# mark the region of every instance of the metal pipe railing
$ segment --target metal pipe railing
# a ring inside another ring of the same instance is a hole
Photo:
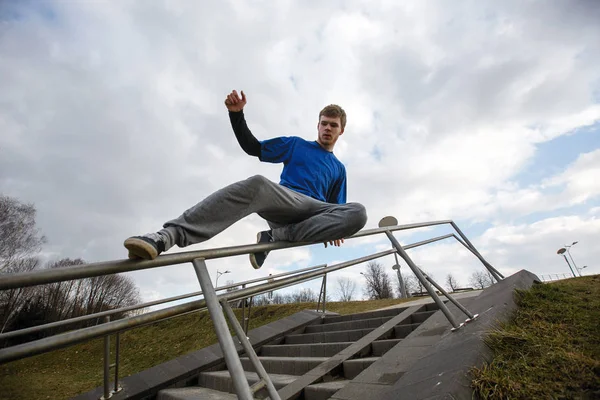
[[[204,299],[193,301],[140,315],[126,318],[99,325],[57,335],[14,346],[4,349],[0,349],[0,363],[3,363],[43,353],[49,351],[65,347],[91,339],[130,329],[173,317],[182,314],[201,310],[207,308]],[[262,284],[219,295],[218,298],[230,301],[240,300],[268,292],[275,289],[280,289],[318,278],[328,273],[354,265],[369,261],[395,253],[396,249],[390,249],[320,269]],[[449,237],[447,236],[423,241],[404,246],[405,249],[416,247]]]
[[[202,299],[132,317],[127,318],[96,326],[65,333],[0,350],[0,364],[64,347],[94,338],[100,337],[189,313],[199,311],[206,307],[206,302]],[[384,251],[323,268],[319,266],[308,268],[317,270],[304,273],[278,280],[223,294],[218,297],[227,301],[234,301],[269,292],[275,289],[279,289],[318,278],[334,271],[392,254],[397,253],[397,248]],[[449,223],[451,221],[440,221],[439,222],[403,225],[369,230],[360,232],[352,237],[364,236],[382,232]],[[452,234],[446,235],[402,246],[404,250],[452,237],[458,238]],[[10,287],[25,275],[31,277],[31,273],[26,274],[18,274],[20,278],[6,283],[7,279],[3,279],[0,288]],[[251,251],[258,251],[258,247],[264,247],[268,245],[256,245]],[[185,255],[187,259],[192,254],[196,254],[200,252],[190,252]],[[96,267],[108,264],[97,263]],[[43,279],[48,279],[47,274],[43,274]],[[39,271],[38,276],[47,271]],[[259,280],[272,279],[273,276]],[[237,246],[248,248],[253,246]],[[138,262],[147,264],[150,262]],[[41,278],[37,277],[36,282]],[[170,256],[161,256],[165,258]],[[32,283],[31,286],[38,283]]]
[[[63,326],[83,321],[144,308],[152,306],[202,295],[202,291],[170,297],[165,299],[148,302],[132,306],[129,306],[118,309],[105,311],[46,324],[0,334],[0,340],[4,340],[36,332],[44,330]],[[216,288],[217,291],[225,290],[231,288],[242,285],[243,286],[253,283],[285,276],[294,275],[307,271],[323,268],[327,264],[323,264],[314,266],[261,278],[257,278]],[[469,249],[456,235],[452,234],[445,235],[429,239],[404,246],[405,250],[431,243],[451,237],[453,237],[459,242]]]
[[[269,251],[315,244],[319,244],[323,242],[280,242],[235,246],[161,255],[153,260],[128,260],[94,263],[6,275],[0,276],[0,290],[32,286],[69,280],[80,279],[104,275],[141,270],[191,262],[196,258],[213,259],[248,254],[256,252]],[[445,220],[394,226],[388,230],[394,231],[411,229],[451,223],[451,220]],[[381,228],[360,231],[346,239],[362,237],[385,232]]]
[[[119,309],[109,310],[59,321],[13,331],[6,332],[0,335],[0,340],[8,339],[44,330],[63,326],[92,319],[108,316],[162,304],[197,296],[202,295],[202,291],[176,296],[125,307]],[[239,283],[222,286],[215,289],[217,291],[225,290],[242,285],[246,285],[250,283],[254,283],[269,279],[268,276],[263,278],[257,278]],[[327,264],[323,264],[292,271],[286,272],[271,276],[271,278],[292,275],[307,271],[324,267]]]

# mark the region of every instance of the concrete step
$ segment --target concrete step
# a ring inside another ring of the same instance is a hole
[[[284,342],[286,344],[319,343],[346,342],[350,341],[354,342],[361,338],[376,328],[372,328],[370,329],[360,329],[348,331],[341,331],[325,332],[301,334],[286,335]],[[388,339],[393,338],[394,330],[392,329],[377,339]]]
[[[349,380],[334,380],[336,381],[325,382],[321,383],[313,384],[307,387],[304,392],[304,400],[325,400],[330,398],[334,394],[341,389],[345,387]]]
[[[396,339],[389,339],[374,341],[372,344],[371,354],[375,357],[380,357],[403,340],[398,338]]]
[[[200,387],[186,387],[182,388],[163,389],[159,392],[155,400],[195,400],[199,399],[214,400],[234,400],[238,398],[234,393],[227,393],[211,389]]]
[[[300,344],[278,345],[266,345],[261,348],[260,356],[277,357],[330,357],[338,353],[354,342],[333,342],[331,343],[310,343]],[[400,342],[403,339],[385,339],[372,342],[371,349],[367,348],[356,355],[360,357],[375,356],[380,356],[384,354],[390,349]]]
[[[411,315],[411,323],[422,323],[436,312],[438,311],[436,310],[431,310],[433,311],[428,311],[418,312]]]
[[[237,398],[234,392],[232,381],[228,371],[205,372],[200,374],[199,380],[199,384],[205,386],[210,385],[210,388],[199,388],[198,396],[194,397],[168,397],[160,398],[160,400],[180,400],[205,399],[214,399],[208,395],[220,395],[224,397],[213,397],[216,400],[227,400]],[[322,400],[329,399],[336,392],[344,387],[350,381],[342,379],[328,382],[323,382],[310,385],[305,389],[303,398],[306,400]],[[293,382],[298,376],[278,374],[268,374],[277,390]],[[249,385],[251,386],[259,381],[258,374],[251,372],[245,372]],[[193,388],[183,388],[179,389],[168,389],[169,396],[177,396],[179,390]],[[263,389],[255,395],[255,398],[266,398],[267,392]],[[189,390],[190,394],[193,395],[195,391]],[[207,397],[202,397],[203,393],[207,393]],[[233,397],[225,397],[226,396],[235,396]]]
[[[348,321],[315,325],[310,325],[306,327],[304,333],[310,333],[325,332],[338,331],[362,329],[374,328],[378,327],[394,317],[388,316],[386,317],[381,317]]]
[[[380,358],[378,357],[369,357],[365,358],[360,358],[348,360],[343,362],[343,370],[344,378],[350,380],[354,379],[358,375],[372,364]]]
[[[366,312],[348,315],[340,316],[327,316],[322,320],[322,324],[338,323],[339,322],[354,321],[363,319],[367,319],[385,317],[392,317],[397,315],[404,311],[407,307],[397,308],[383,310]]]
[[[204,372],[200,373],[198,385],[203,387],[228,393],[235,393],[232,380],[228,370],[224,370],[222,371]],[[268,374],[276,389],[280,389],[296,380],[299,376],[279,374]],[[251,386],[260,380],[258,374],[251,372],[245,372],[246,377],[249,384]]]
[[[431,303],[427,303],[422,311],[438,311],[439,309],[438,305],[432,300],[432,302]],[[449,304],[448,300],[443,300],[446,298],[442,297],[442,301],[447,305]]]
[[[397,339],[401,339],[406,337],[407,336],[421,324],[419,323],[415,323],[411,324],[403,324],[395,326],[393,330],[394,332],[394,337]]]
[[[371,328],[367,329],[359,329],[355,330],[309,333],[285,335],[283,343],[287,345],[296,344],[319,343],[347,342],[349,341],[354,342],[361,338],[376,328]],[[411,323],[409,324],[402,324],[398,325],[378,338],[378,340],[391,339],[395,338],[400,339],[404,338],[419,326],[421,323]]]
[[[328,357],[270,357],[260,356],[259,359],[264,368],[268,374],[274,374],[295,375],[297,376],[302,375],[329,359]],[[245,371],[252,372],[257,372],[248,357],[241,357],[240,360]]]
[[[262,356],[279,357],[330,357],[338,353],[353,343],[354,342],[333,342],[331,343],[312,343],[300,344],[278,345],[266,345],[261,348],[260,355]]]

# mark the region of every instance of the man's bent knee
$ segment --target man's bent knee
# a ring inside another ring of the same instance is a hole
[[[259,187],[270,181],[265,177],[261,175],[255,175],[246,179],[246,183],[250,186],[255,187]]]
[[[367,214],[366,209],[362,204],[358,203],[348,203],[349,210],[347,214],[346,221],[348,229],[353,232],[348,235],[351,235],[359,231],[365,226],[368,218]]]

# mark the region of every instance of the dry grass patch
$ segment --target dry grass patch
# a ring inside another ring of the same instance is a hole
[[[485,399],[600,399],[600,275],[596,275],[534,286],[530,290],[517,292],[519,306],[510,321],[491,332],[486,341],[494,353],[494,361],[480,369],[474,369],[473,385],[477,394]]]

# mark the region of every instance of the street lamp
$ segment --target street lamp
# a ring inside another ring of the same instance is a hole
[[[407,298],[406,290],[403,279],[400,269],[401,267],[398,261],[397,257],[397,253],[394,253],[396,264],[391,269],[396,270],[399,283],[399,287],[400,293],[401,298]]]
[[[228,270],[227,270],[223,272],[219,272],[219,270],[216,271],[217,276],[216,278],[215,287],[218,287],[218,280],[221,275],[229,273],[231,272]]]
[[[560,248],[557,252],[558,255],[562,255],[563,256],[571,271],[574,277],[577,277],[567,258],[564,254],[564,253],[568,251],[564,248]]]
[[[572,262],[575,269],[579,274],[581,277],[581,270],[577,267],[575,262],[570,252],[570,248],[578,243],[578,241],[574,241],[571,245],[567,245],[563,246],[566,248],[567,253],[569,256]]]

